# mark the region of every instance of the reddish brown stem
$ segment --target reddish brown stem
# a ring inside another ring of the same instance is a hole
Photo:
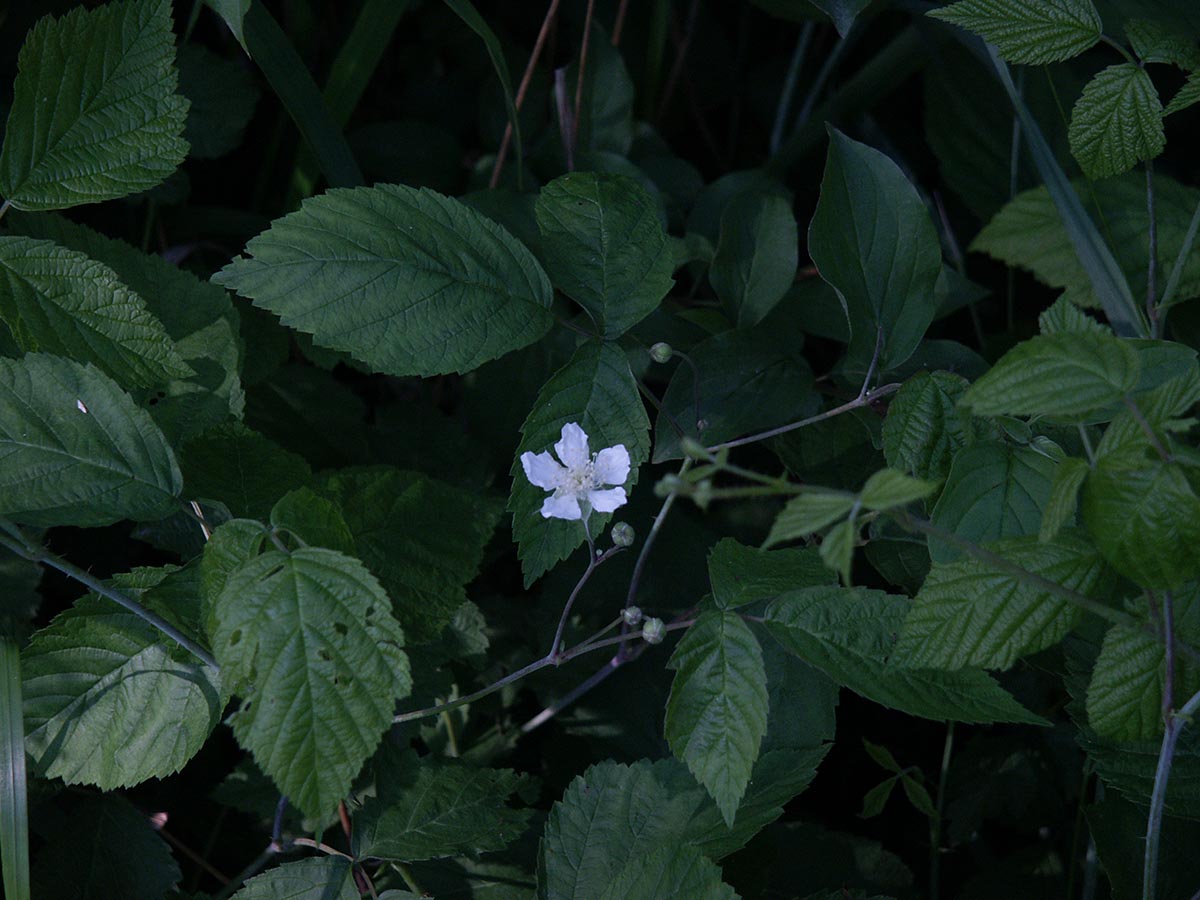
[[[594,9],[594,0],[588,0],[584,26],[584,32],[581,46],[579,68],[577,79],[574,102],[574,114],[571,124],[571,132],[570,141],[572,156],[577,147],[578,132],[582,109],[583,93],[587,59]]]

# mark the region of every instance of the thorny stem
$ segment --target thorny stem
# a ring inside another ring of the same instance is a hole
[[[0,535],[0,545],[29,561],[47,565],[79,582],[92,591],[115,602],[176,642],[214,670],[219,668],[217,662],[210,653],[161,617],[119,591],[106,585],[86,572],[45,549],[26,544],[22,545]]]
[[[554,98],[559,124],[560,137],[563,148],[565,164],[568,172],[574,171],[573,145],[571,139],[571,134],[573,130],[571,123],[572,115],[567,97],[566,68],[560,67],[554,71]]]
[[[587,567],[571,592],[565,604],[557,626],[552,645],[547,657],[554,659],[556,664],[562,661],[559,653],[564,632],[573,606],[582,589],[586,584],[597,567],[626,548],[615,546],[598,556],[595,551],[594,544],[589,532],[587,538],[589,559]]]
[[[581,45],[579,67],[577,77],[574,101],[574,112],[571,124],[570,143],[572,157],[577,147],[579,124],[582,114],[582,105],[587,58],[594,11],[595,0],[588,0],[584,24],[584,32]]]

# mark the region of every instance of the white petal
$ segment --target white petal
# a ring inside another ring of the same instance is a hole
[[[578,498],[575,494],[566,494],[562,495],[556,495],[546,498],[541,509],[541,515],[545,518],[555,518],[569,520],[581,520],[582,514]]]
[[[625,488],[617,487],[606,490],[593,490],[588,492],[587,499],[595,511],[603,513],[612,512],[627,502]]]
[[[532,484],[545,490],[556,490],[561,484],[562,478],[566,472],[565,468],[556,461],[548,451],[538,454],[530,452],[523,453],[520,459],[526,476]]]
[[[574,469],[586,465],[590,460],[590,454],[587,435],[577,423],[567,423],[562,428],[560,441],[555,444],[554,448],[559,458],[566,467]]]
[[[597,455],[595,463],[594,474],[596,483],[604,485],[623,485],[629,477],[631,462],[629,454],[623,444],[619,444],[612,447],[601,450]]]

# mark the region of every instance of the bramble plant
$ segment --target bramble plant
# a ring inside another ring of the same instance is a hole
[[[1200,897],[1200,378],[1200,156],[1200,6],[1192,0],[645,0],[562,0],[474,6],[470,1],[49,0],[10,6],[3,20],[12,86],[0,159],[0,868],[6,898],[657,900],[1042,897],[1189,900]]]

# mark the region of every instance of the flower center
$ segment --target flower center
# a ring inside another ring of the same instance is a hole
[[[565,493],[580,495],[588,492],[596,487],[595,476],[594,472],[595,468],[593,461],[588,461],[582,465],[569,468],[563,481],[561,490]]]

